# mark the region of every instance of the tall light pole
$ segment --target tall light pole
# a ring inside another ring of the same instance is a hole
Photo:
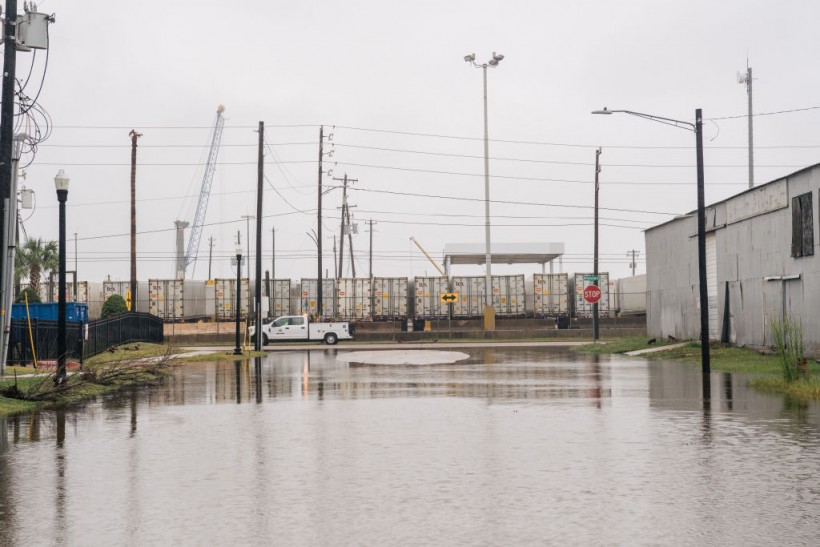
[[[256,218],[251,215],[243,215],[240,217],[246,220],[246,244],[247,248],[246,257],[248,278],[249,282],[248,307],[248,318],[250,318],[253,308],[250,287],[250,247],[249,228],[249,224],[250,220]],[[236,289],[239,291],[239,284]]]
[[[485,306],[488,308],[493,308],[491,266],[492,261],[491,248],[490,200],[489,194],[490,190],[489,175],[489,149],[487,103],[487,67],[497,67],[499,62],[504,59],[504,55],[493,52],[493,56],[489,61],[482,64],[476,64],[474,52],[465,56],[464,60],[477,68],[481,68],[483,72],[483,102],[484,124],[484,156],[485,188],[485,259],[486,269]]]
[[[241,286],[242,256],[242,246],[238,242],[235,249],[237,266],[237,286],[235,303],[236,307],[235,320],[235,346],[234,355],[242,355],[240,344],[240,319],[241,297],[240,284]]]
[[[63,384],[67,379],[66,364],[66,254],[65,204],[67,200],[69,182],[69,178],[61,168],[54,179],[59,205],[59,234],[58,299],[57,352],[57,370],[53,382],[58,385]]]
[[[608,110],[605,106],[603,110],[594,111],[591,113],[608,115],[614,113],[624,113],[672,126],[693,131],[696,139],[697,191],[698,257],[701,340],[701,351],[702,373],[707,376],[710,372],[709,333],[708,300],[706,265],[706,234],[704,176],[702,128],[702,109],[695,109],[695,123],[625,110]]]

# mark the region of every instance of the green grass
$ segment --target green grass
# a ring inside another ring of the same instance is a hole
[[[749,385],[756,389],[767,392],[785,394],[793,398],[800,400],[820,399],[820,378],[816,377],[811,377],[807,380],[799,380],[792,382],[788,382],[781,377],[767,376],[756,378],[749,381]]]
[[[601,342],[581,345],[572,347],[572,351],[588,353],[607,354],[614,354],[650,348],[654,348],[676,343],[662,340],[649,344],[648,341],[652,339],[647,336],[627,336],[629,337],[609,338],[603,338]]]

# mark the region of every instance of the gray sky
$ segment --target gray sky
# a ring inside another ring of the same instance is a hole
[[[735,79],[748,60],[754,71],[754,111],[764,113],[820,106],[816,23],[820,5],[811,1],[505,1],[243,1],[40,1],[40,12],[57,13],[40,104],[52,116],[53,130],[26,170],[25,184],[37,192],[37,208],[24,223],[29,236],[57,239],[57,203],[52,179],[60,167],[71,177],[67,223],[70,240],[78,232],[79,278],[92,281],[129,278],[130,128],[140,131],[137,183],[139,279],[173,277],[174,220],[193,220],[217,105],[225,104],[226,124],[194,278],[207,278],[208,237],[215,237],[213,277],[232,277],[228,261],[239,229],[245,246],[245,214],[255,214],[257,122],[265,121],[264,269],[270,268],[272,227],[276,225],[276,277],[316,277],[315,246],[305,233],[316,227],[316,191],[319,124],[334,136],[335,151],[325,168],[358,180],[349,195],[359,233],[354,239],[357,275],[367,276],[368,220],[374,219],[374,276],[435,275],[434,269],[408,239],[414,235],[436,259],[447,242],[484,243],[482,73],[462,60],[472,51],[482,63],[495,51],[506,55],[498,68],[488,70],[492,235],[493,242],[565,242],[564,272],[592,271],[594,148],[602,145],[600,269],[615,278],[628,275],[626,252],[636,248],[644,259],[643,229],[696,208],[694,134],[625,115],[593,116],[589,111],[606,106],[692,121],[699,106],[707,119],[744,115],[747,109],[746,88]],[[755,182],[765,182],[820,161],[819,108],[755,118]],[[711,120],[704,123],[707,203],[721,199],[747,188],[747,118]],[[340,189],[324,196],[325,265],[333,275],[331,235],[339,233]],[[35,96],[43,73],[45,54],[38,52],[25,93]],[[492,273],[539,273],[537,265],[497,265]],[[18,79],[27,79],[32,53],[18,53]],[[455,274],[481,274],[481,268],[457,267]]]

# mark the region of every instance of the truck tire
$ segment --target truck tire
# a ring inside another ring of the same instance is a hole
[[[336,334],[334,333],[327,333],[324,338],[324,342],[328,345],[334,345],[338,342],[338,338]]]
[[[269,344],[269,340],[266,334],[264,333],[263,332],[262,339],[262,346],[265,346]]]

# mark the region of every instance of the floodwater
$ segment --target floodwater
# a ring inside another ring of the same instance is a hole
[[[258,360],[184,365],[162,386],[147,388],[91,403],[80,409],[24,415],[0,420],[0,545],[388,545],[665,544],[682,545],[817,544],[820,529],[820,404],[793,402],[747,389],[742,375],[712,374],[705,399],[699,369],[693,365],[572,354],[563,349],[459,348],[470,358],[450,364],[370,365],[335,359],[345,348],[274,353]]]

